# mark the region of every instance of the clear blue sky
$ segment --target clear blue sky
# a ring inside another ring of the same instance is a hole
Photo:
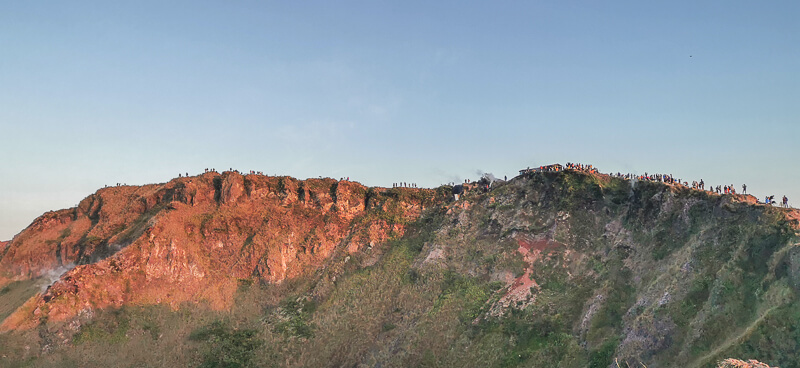
[[[661,172],[714,185],[746,183],[757,196],[787,194],[793,203],[800,201],[798,159],[800,150],[800,1],[684,1],[656,2],[584,1],[469,2],[459,1],[273,1],[211,2],[5,1],[0,8],[0,240],[10,239],[44,211],[71,207],[103,185],[165,182],[181,173],[199,174],[204,168],[258,170],[271,175],[350,177],[367,185],[390,186],[399,180],[430,186],[477,177],[479,172],[513,176],[519,168],[557,162],[590,162],[605,172]]]

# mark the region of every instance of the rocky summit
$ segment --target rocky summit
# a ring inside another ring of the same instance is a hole
[[[588,170],[527,171],[508,181],[484,179],[477,183],[431,189],[368,187],[346,180],[273,177],[232,171],[177,178],[165,184],[106,187],[84,199],[77,207],[44,214],[11,240],[0,245],[0,366],[70,367],[94,366],[309,367],[411,366],[496,367],[674,367],[763,366],[800,367],[800,249],[798,243],[800,212],[757,203],[751,196],[716,193],[658,181],[629,180]]]

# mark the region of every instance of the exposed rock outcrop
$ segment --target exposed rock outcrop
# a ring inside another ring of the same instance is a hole
[[[30,318],[18,315],[10,317],[3,327],[11,328],[33,323],[36,319],[65,320],[86,309],[119,306],[129,302],[142,304],[167,303],[176,307],[182,302],[204,300],[216,308],[227,308],[239,280],[255,278],[268,283],[279,283],[320,267],[337,249],[352,252],[403,234],[405,224],[417,218],[435,200],[432,190],[367,188],[358,183],[325,179],[298,180],[288,177],[271,177],[224,172],[176,179],[162,185],[105,188],[81,201],[78,207],[44,214],[10,243],[0,262],[0,269],[8,279],[30,279],[67,264],[77,264],[40,296]]]
[[[444,200],[451,189],[368,188],[349,181],[211,173],[153,186],[106,188],[85,199],[77,208],[47,213],[5,246],[0,264],[7,299],[20,306],[0,310],[7,318],[2,327],[16,330],[1,336],[33,334],[41,353],[84,356],[116,335],[121,346],[129,338],[134,349],[146,346],[166,354],[197,342],[191,336],[215,334],[209,345],[239,346],[239,341],[253,341],[248,350],[261,365],[310,366],[587,366],[710,367],[726,356],[754,358],[784,367],[796,367],[800,308],[800,255],[797,211],[760,204],[745,196],[723,195],[655,181],[632,182],[591,172],[532,172],[492,186],[473,187],[455,202]],[[183,315],[199,311],[208,318],[233,316],[230,322],[183,321]],[[129,356],[120,352],[117,360],[87,360],[85,365],[113,366]],[[42,278],[55,275],[56,283],[30,299]],[[146,313],[161,310],[173,317],[150,320]],[[197,355],[180,358],[178,366],[197,364]],[[157,365],[158,358],[140,357],[139,366]],[[22,346],[13,350],[20,361],[30,355]],[[161,340],[157,328],[177,328]],[[215,339],[236,338],[220,345]]]

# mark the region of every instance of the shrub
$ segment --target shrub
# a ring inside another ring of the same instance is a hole
[[[200,328],[194,331],[190,334],[189,339],[193,341],[202,341],[207,343],[207,350],[204,355],[203,362],[198,366],[202,368],[223,367],[230,368],[250,366],[254,351],[262,345],[262,341],[258,339],[256,330],[250,329],[232,329],[224,322],[217,320],[206,326]]]

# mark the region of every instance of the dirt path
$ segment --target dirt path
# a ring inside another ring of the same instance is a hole
[[[762,315],[753,322],[739,334],[730,338],[723,342],[716,348],[707,354],[699,358],[692,364],[688,367],[695,368],[699,368],[706,364],[733,345],[738,343],[746,337],[750,335],[764,319],[768,315],[779,306],[773,306],[764,311]]]

